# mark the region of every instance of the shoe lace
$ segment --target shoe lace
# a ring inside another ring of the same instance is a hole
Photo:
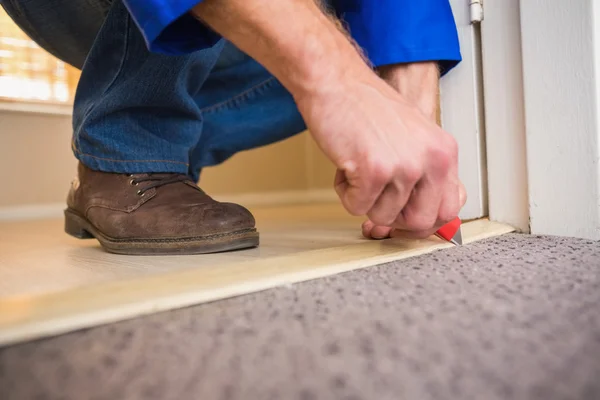
[[[153,182],[137,191],[138,196],[143,196],[147,191],[152,189],[180,182],[191,181],[191,179],[186,175],[178,174],[162,175],[149,174],[148,176],[138,177],[134,177],[131,174],[132,179],[130,180],[130,184],[135,186],[141,183],[148,182]]]

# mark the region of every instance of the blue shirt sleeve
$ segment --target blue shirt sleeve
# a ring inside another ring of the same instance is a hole
[[[421,61],[438,61],[443,75],[459,62],[461,58],[455,22],[448,0],[330,0],[340,18],[345,22],[350,33],[374,66]],[[123,0],[142,33],[150,51],[169,54],[185,54],[214,45],[222,37],[191,16],[188,11],[198,4],[200,0]]]
[[[190,53],[194,51],[210,47],[220,40],[221,36],[189,14],[190,10],[202,0],[123,0],[126,6],[143,35],[149,50],[153,52],[177,55]]]
[[[343,20],[354,39],[374,66],[421,61],[438,61],[443,75],[461,61],[460,49],[457,31],[449,0],[334,0],[334,5],[339,17]]]

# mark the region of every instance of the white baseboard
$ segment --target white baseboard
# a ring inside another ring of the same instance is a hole
[[[332,189],[315,189],[313,190],[281,191],[257,193],[251,193],[228,195],[215,195],[214,198],[220,201],[237,203],[249,207],[273,206],[299,204],[322,203],[328,203],[337,201],[337,195]],[[63,203],[50,203],[46,204],[39,204],[19,206],[12,206],[0,207],[0,221],[20,221],[40,219],[46,219],[61,218],[66,205]]]
[[[62,217],[66,205],[63,203],[49,203],[45,204],[38,204],[18,206],[12,206],[0,207],[0,221],[20,221],[40,219],[49,219]]]
[[[6,101],[0,100],[0,111],[5,112],[30,113],[37,114],[72,116],[73,105],[71,104],[43,103],[45,102],[36,103],[34,102]]]
[[[251,193],[228,195],[215,195],[214,198],[220,201],[237,203],[248,207],[271,206],[299,204],[322,203],[336,202],[338,198],[334,190],[330,189],[314,189],[311,190],[277,191],[273,192]]]

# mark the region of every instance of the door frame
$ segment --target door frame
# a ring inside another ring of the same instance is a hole
[[[526,146],[525,112],[524,101],[519,0],[503,0],[484,2],[484,20],[480,23],[482,44],[483,81],[487,156],[489,216],[491,220],[505,223],[513,226],[523,232],[530,232],[529,188]]]
[[[456,24],[461,50],[462,62],[441,79],[440,86],[440,109],[442,127],[454,136],[459,146],[459,175],[466,189],[467,195],[467,202],[459,214],[462,219],[471,219],[480,218],[488,215],[487,182],[485,146],[485,124],[484,126],[481,60],[481,47],[477,27],[471,24],[469,0],[450,0]]]
[[[510,224],[524,231],[534,233],[600,239],[600,4],[591,0],[568,2],[557,0],[505,0],[485,2],[485,17],[481,25],[483,49],[482,54],[488,178],[489,210],[490,219]]]

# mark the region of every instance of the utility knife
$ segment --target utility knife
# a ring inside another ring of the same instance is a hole
[[[461,220],[457,216],[457,218],[445,225],[436,232],[436,236],[440,237],[442,239],[454,244],[454,245],[458,246],[463,244],[462,238],[461,227]]]

